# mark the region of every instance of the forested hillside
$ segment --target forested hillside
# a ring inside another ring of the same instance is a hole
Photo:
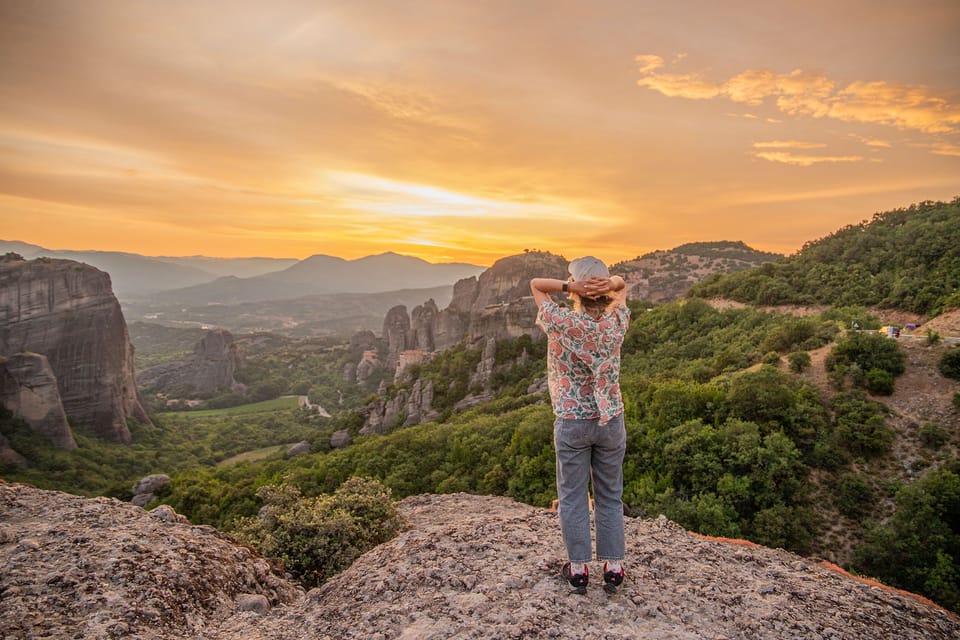
[[[828,236],[806,244],[798,254],[748,271],[707,278],[692,289],[689,295],[699,297],[722,297],[759,305],[799,304],[860,305],[904,310],[926,315],[933,315],[960,305],[960,197],[950,202],[925,202],[905,208],[876,214],[872,220],[845,227]]]

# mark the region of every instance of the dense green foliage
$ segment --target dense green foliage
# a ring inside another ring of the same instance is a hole
[[[902,487],[896,496],[897,509],[889,524],[875,526],[868,534],[867,543],[857,551],[853,565],[857,570],[906,589],[927,595],[942,605],[955,611],[960,611],[960,510],[960,462],[955,462],[948,467],[930,471],[917,481]]]
[[[855,387],[865,388],[874,394],[889,395],[893,392],[894,377],[903,373],[905,369],[904,358],[895,341],[874,333],[860,332],[852,332],[840,340],[827,358],[825,364],[835,386],[842,389],[847,379],[851,380]]]
[[[808,243],[794,256],[747,271],[707,278],[692,289],[689,295],[700,297],[723,297],[761,305],[794,304],[862,305],[901,309],[923,314],[935,314],[947,309],[960,307],[960,197],[950,202],[925,202],[902,209],[876,214],[871,221],[848,226],[822,239]]]
[[[143,476],[153,473],[171,473],[185,469],[206,468],[237,454],[261,447],[304,440],[321,441],[321,435],[330,433],[317,427],[315,418],[294,408],[264,414],[259,412],[203,417],[188,413],[156,414],[153,427],[129,420],[134,444],[127,445],[105,442],[79,429],[73,429],[78,448],[72,452],[52,448],[43,436],[32,431],[26,423],[4,410],[0,410],[0,433],[27,459],[29,466],[24,469],[12,464],[0,464],[0,475],[7,480],[30,483],[43,488],[59,490],[82,495],[108,495],[124,499],[130,499],[132,486]]]
[[[256,547],[265,555],[282,560],[286,569],[295,574],[308,589],[318,586],[337,573],[345,569],[358,557],[371,548],[394,537],[403,523],[389,490],[376,481],[360,478],[351,478],[339,486],[332,494],[305,498],[296,487],[286,484],[277,486],[266,485],[257,490],[257,496],[264,501],[264,508],[258,516],[243,519],[236,525],[235,534]]]
[[[945,377],[955,380],[960,380],[960,348],[955,348],[944,352],[939,363],[939,369]]]

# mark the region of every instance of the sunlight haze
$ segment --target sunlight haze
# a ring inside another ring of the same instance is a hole
[[[266,256],[302,259],[318,253],[351,259],[391,251],[429,260],[484,265],[529,248],[571,257],[590,253],[612,262],[696,241],[741,240],[756,249],[790,254],[814,239],[883,211],[925,200],[950,200],[960,192],[960,5],[956,0],[881,1],[597,2],[305,1],[3,0],[0,14],[0,237],[60,249],[125,251],[151,255]]]

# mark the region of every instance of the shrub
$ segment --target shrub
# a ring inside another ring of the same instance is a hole
[[[838,376],[848,375],[857,387],[869,387],[872,383],[877,390],[873,393],[882,393],[889,387],[891,394],[894,377],[905,371],[904,358],[895,341],[876,334],[860,333],[852,333],[838,343],[827,357],[825,363],[827,370]],[[874,372],[875,370],[885,372],[889,377]]]
[[[265,555],[282,560],[287,569],[297,575],[308,588],[318,586],[337,573],[345,569],[361,554],[396,535],[401,525],[401,518],[392,500],[390,490],[374,480],[353,477],[346,481],[331,495],[304,498],[297,487],[285,484],[277,486],[267,485],[259,489],[257,495],[266,502],[259,517],[240,519],[235,532],[240,538],[256,547]]]
[[[762,358],[762,363],[764,364],[776,366],[780,364],[780,357],[778,353],[774,351],[770,351],[765,354]]]
[[[948,432],[942,428],[936,423],[930,422],[921,427],[918,432],[918,437],[925,446],[931,449],[936,450],[940,448],[949,441],[950,436]]]
[[[940,359],[939,364],[939,368],[941,372],[945,377],[956,380],[960,380],[960,348],[955,348],[945,352]]]
[[[800,373],[810,366],[811,362],[810,356],[807,352],[799,351],[789,354],[788,359],[790,370],[795,373]]]
[[[869,392],[878,395],[892,395],[894,388],[894,378],[892,374],[887,371],[875,368],[867,372],[866,377],[866,387]]]
[[[861,476],[851,473],[842,475],[836,482],[834,498],[835,505],[840,513],[850,518],[859,519],[871,512],[875,500],[873,491],[868,483]]]
[[[854,393],[842,393],[836,395],[831,403],[835,413],[835,428],[834,435],[839,445],[853,455],[868,457],[880,455],[889,450],[895,435],[892,429],[885,424],[882,405]]]

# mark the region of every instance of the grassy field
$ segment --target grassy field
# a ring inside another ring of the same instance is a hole
[[[260,413],[297,408],[299,401],[296,396],[288,396],[260,402],[221,409],[205,410],[182,412],[170,412],[183,416],[203,418],[212,417],[233,416]]]
[[[224,467],[243,462],[252,462],[267,459],[277,455],[283,454],[292,444],[281,444],[262,448],[242,453],[223,460],[217,463],[216,467]]]

